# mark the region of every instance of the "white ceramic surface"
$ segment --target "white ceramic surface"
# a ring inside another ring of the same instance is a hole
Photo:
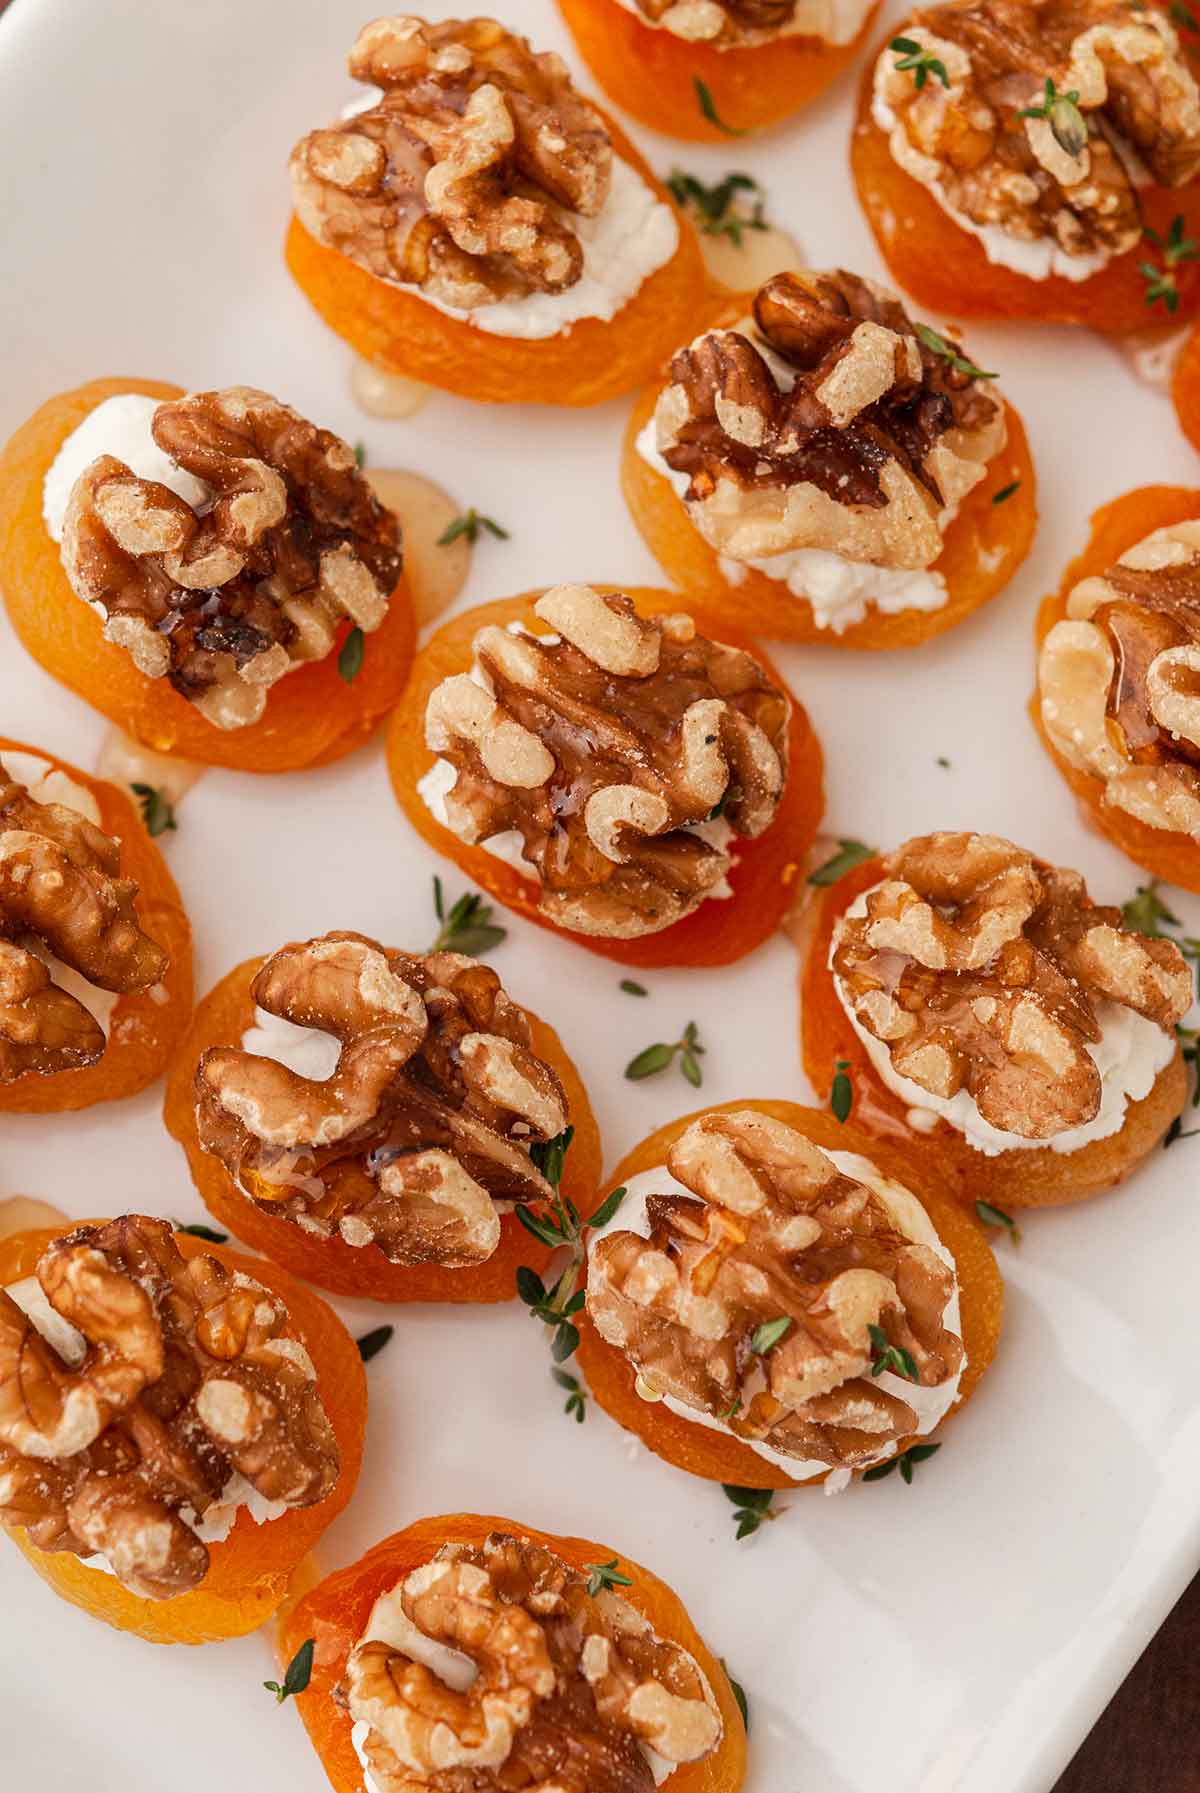
[[[1200,1142],[1180,1143],[1122,1193],[1028,1222],[1022,1248],[998,1247],[1011,1301],[1002,1352],[980,1394],[909,1489],[896,1477],[833,1499],[797,1494],[781,1521],[739,1546],[720,1490],[670,1471],[597,1413],[575,1427],[550,1382],[543,1334],[520,1309],[455,1313],[339,1304],[353,1329],[395,1319],[396,1340],[369,1368],[373,1408],[359,1496],[322,1545],[331,1568],[417,1516],[466,1506],[612,1541],[672,1581],[748,1690],[752,1708],[751,1793],[1043,1793],[1200,1560],[1200,1413],[1194,1355]],[[252,381],[366,445],[375,464],[414,465],[511,529],[512,541],[481,543],[465,603],[569,577],[655,582],[657,572],[622,510],[616,472],[624,405],[581,414],[483,409],[439,395],[414,420],[388,425],[355,413],[347,353],[293,289],[281,262],[288,146],[348,97],[341,59],[367,9],[353,0],[167,0],[17,0],[0,24],[0,434],[56,390],[103,373],[154,375],[194,386]],[[1093,505],[1137,482],[1193,480],[1197,465],[1163,396],[1140,385],[1113,351],[1084,334],[1016,329],[972,329],[967,343],[1025,413],[1040,468],[1043,527],[1034,554],[1009,594],[964,628],[910,657],[786,651],[781,656],[825,740],[832,828],[884,843],[935,826],[994,829],[1087,872],[1098,897],[1123,900],[1141,876],[1082,826],[1025,718],[1034,603],[1081,540]],[[49,1595],[11,1548],[0,1546],[0,1779],[15,1789],[196,1793],[317,1793],[326,1784],[296,1717],[260,1689],[273,1670],[268,1635],[198,1651],[160,1650],[102,1629]],[[378,745],[327,771],[270,781],[213,772],[188,796],[166,851],[194,918],[201,989],[241,958],[295,936],[346,925],[414,946],[431,937],[430,878],[438,863],[393,806]],[[648,1002],[618,992],[619,968],[516,922],[495,962],[515,991],[555,1019],[587,1078],[612,1157],[693,1099],[675,1074],[630,1086],[620,1071],[635,1049],[696,1019],[708,1044],[705,1095],[806,1096],[796,1059],[792,952],[781,940],[720,975],[651,974]],[[0,1121],[0,1184],[83,1214],[139,1207],[197,1220],[203,1213],[152,1093],[68,1119]],[[800,236],[815,262],[881,272],[845,173],[851,82],[769,140],[700,150],[641,135],[657,168],[750,169],[767,185],[771,215]],[[29,661],[0,617],[0,728],[90,765],[105,725]],[[507,0],[510,21],[570,53],[550,0]]]

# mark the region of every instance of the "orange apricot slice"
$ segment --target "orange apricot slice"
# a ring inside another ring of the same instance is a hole
[[[147,679],[124,649],[104,639],[102,619],[73,592],[42,516],[44,479],[62,444],[92,410],[109,397],[135,392],[164,400],[181,396],[181,388],[158,381],[113,378],[97,380],[50,399],[17,431],[0,454],[0,589],[16,633],[30,654],[54,677],[151,750],[245,771],[275,773],[328,763],[363,745],[398,698],[411,665],[416,629],[409,592],[401,578],[380,629],[368,636],[361,668],[350,684],[339,675],[337,650],[288,674],[270,689],[264,714],[257,722],[236,730],[219,730],[163,678]]]
[[[680,215],[678,245],[671,259],[649,276],[613,319],[584,318],[550,338],[520,339],[487,332],[428,303],[419,292],[377,278],[336,250],[318,242],[294,216],[286,235],[285,258],[291,274],[321,318],[365,360],[392,372],[480,401],[591,406],[629,391],[647,380],[714,301],[694,231]],[[670,195],[613,120],[605,118],[615,153],[631,165],[664,203],[672,204]]]
[[[544,1532],[503,1517],[460,1513],[421,1520],[382,1541],[355,1563],[325,1578],[294,1607],[279,1628],[278,1659],[285,1666],[308,1639],[314,1640],[313,1669],[307,1690],[295,1699],[305,1727],[336,1793],[362,1793],[363,1769],[351,1741],[352,1719],[331,1697],[364,1630],[376,1600],[414,1569],[428,1563],[446,1542],[480,1546],[492,1532],[505,1532],[544,1546],[577,1570],[612,1561],[632,1585],[620,1588],[621,1597],[646,1619],[659,1636],[688,1650],[705,1675],[720,1709],[724,1731],[718,1748],[707,1759],[674,1767],[670,1777],[671,1793],[739,1793],[745,1782],[746,1732],[727,1674],[694,1627],[680,1598],[650,1571],[605,1544]]]
[[[239,1513],[227,1540],[210,1545],[210,1568],[202,1584],[166,1601],[147,1600],[129,1591],[114,1576],[88,1566],[71,1552],[45,1552],[32,1545],[22,1528],[5,1528],[40,1577],[61,1597],[98,1619],[155,1643],[201,1644],[238,1636],[254,1630],[277,1611],[285,1597],[293,1572],[352,1497],[361,1465],[367,1402],[364,1368],[354,1341],[326,1303],[275,1266],[181,1233],[174,1241],[185,1258],[205,1252],[263,1284],[284,1302],[289,1312],[289,1335],[303,1342],[315,1364],[321,1396],[337,1439],[341,1470],[335,1489],[319,1505],[290,1511],[268,1524],[257,1525],[246,1510]],[[42,1252],[63,1230],[55,1228],[19,1233],[0,1239],[0,1287],[32,1275]]]
[[[376,1247],[354,1248],[339,1237],[322,1238],[258,1206],[239,1189],[219,1158],[201,1148],[195,1117],[194,1075],[202,1052],[213,1046],[237,1047],[256,1016],[250,985],[264,959],[254,958],[236,967],[202,1000],[176,1054],[167,1081],[163,1119],[185,1151],[195,1184],[211,1213],[242,1240],[294,1274],[338,1294],[389,1302],[501,1302],[516,1295],[516,1271],[523,1263],[543,1272],[554,1253],[528,1233],[513,1212],[502,1216],[500,1244],[485,1263],[467,1268],[393,1264]],[[531,1013],[533,1052],[555,1070],[564,1088],[574,1136],[564,1164],[561,1191],[585,1217],[596,1208],[602,1164],[599,1134],[583,1082],[554,1029]]]
[[[853,1123],[871,1137],[920,1154],[955,1200],[972,1206],[980,1200],[1007,1211],[1013,1208],[1057,1206],[1077,1201],[1122,1182],[1158,1144],[1186,1100],[1187,1073],[1178,1049],[1143,1100],[1129,1104],[1121,1131],[1065,1154],[1046,1147],[1009,1150],[990,1157],[974,1149],[956,1129],[939,1117],[931,1127],[918,1130],[910,1123],[908,1105],[883,1083],[840,1000],[828,962],[835,925],[857,896],[882,881],[882,862],[876,858],[846,873],[836,884],[812,896],[813,909],[804,928],[805,950],[799,974],[801,1055],[805,1074],[820,1099],[827,1100],[840,1061],[853,1089]]]
[[[808,715],[793,695],[790,724],[788,780],[772,826],[757,839],[733,842],[732,899],[706,902],[693,914],[658,933],[633,940],[611,940],[559,930],[541,914],[539,883],[480,847],[469,845],[433,817],[416,788],[435,760],[425,745],[424,722],[429,695],[442,680],[471,666],[473,637],[483,626],[519,622],[536,631],[540,626],[532,606],[543,593],[536,591],[482,606],[453,618],[428,641],[417,658],[405,697],[392,718],[387,745],[390,774],[398,801],[418,833],[490,895],[516,913],[573,940],[589,950],[632,966],[715,966],[733,963],[766,940],[783,919],[798,870],[823,814],[823,756]],[[750,652],[779,686],[786,684],[763,651],[708,608],[672,592],[622,586],[640,613],[657,616],[686,608],[703,634]],[[598,584],[594,589],[609,593],[619,588]]]
[[[642,123],[663,134],[694,141],[721,142],[734,135],[770,127],[793,115],[824,92],[856,57],[873,24],[877,7],[873,7],[853,41],[836,45],[818,37],[785,34],[765,43],[719,50],[707,44],[686,42],[664,28],[655,28],[618,0],[558,0],[559,9],[585,62],[610,98]],[[700,106],[698,82],[704,83],[720,125],[706,117]]]
[[[1171,394],[1180,426],[1192,445],[1200,452],[1200,331],[1194,330],[1188,337],[1176,361],[1172,377]]]
[[[769,638],[864,650],[911,647],[946,632],[1005,589],[1030,550],[1037,523],[1036,480],[1023,423],[1014,409],[1006,404],[1007,440],[946,530],[943,552],[930,570],[943,574],[949,594],[947,603],[937,611],[906,610],[890,616],[869,608],[866,616],[840,633],[817,626],[810,601],[796,596],[785,583],[749,567],[737,584],[725,577],[718,554],[695,527],[673,485],[637,451],[637,438],[654,413],[660,389],[657,385],[639,395],[624,438],[621,473],[622,489],[633,519],[651,553],[671,579],[690,595],[697,594],[720,624],[753,629]],[[729,321],[748,312],[749,300],[723,315]]]
[[[169,953],[170,963],[162,981],[151,989],[119,995],[111,1015],[107,1048],[100,1059],[90,1066],[44,1075],[32,1071],[0,1086],[0,1112],[21,1113],[65,1112],[131,1096],[160,1077],[190,1018],[193,995],[191,930],[176,884],[128,796],[117,786],[92,776],[41,748],[0,738],[0,761],[6,752],[36,755],[92,794],[99,808],[101,829],[120,844],[121,877],[132,879],[138,888],[136,905],[141,928]]]
[[[686,1114],[647,1137],[619,1164],[607,1182],[613,1190],[642,1173],[664,1167],[670,1147],[701,1114],[752,1109],[795,1129],[824,1151],[850,1151],[863,1156],[918,1197],[955,1262],[959,1286],[963,1340],[968,1356],[957,1399],[942,1425],[970,1400],[996,1351],[1003,1317],[1003,1284],[982,1228],[951,1197],[931,1156],[894,1142],[883,1144],[857,1127],[839,1124],[833,1116],[786,1101],[741,1100]],[[647,1401],[638,1396],[634,1369],[623,1353],[602,1338],[585,1310],[576,1319],[582,1337],[577,1357],[592,1394],[610,1416],[668,1462],[702,1478],[741,1487],[784,1488],[821,1485],[824,1474],[799,1483],[733,1435],[707,1428],[673,1413],[660,1401]],[[918,1440],[900,1441],[899,1452]]]
[[[956,318],[1009,319],[1085,325],[1101,332],[1123,335],[1169,319],[1147,301],[1147,281],[1139,269],[1150,252],[1142,245],[1116,258],[1091,277],[1077,282],[1056,275],[1037,280],[989,260],[978,237],[955,223],[931,192],[894,161],[886,134],[873,119],[871,109],[876,53],[864,69],[850,151],[851,167],[861,203],[881,253],[895,281],[929,313]],[[1200,231],[1200,181],[1176,190],[1152,186],[1139,189],[1138,198],[1145,224],[1165,237],[1176,217],[1183,218],[1186,237]],[[1181,320],[1200,312],[1200,270],[1186,262],[1174,270],[1179,302],[1174,317]]]

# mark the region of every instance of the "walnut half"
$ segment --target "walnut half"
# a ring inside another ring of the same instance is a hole
[[[263,1286],[203,1253],[184,1261],[165,1221],[132,1215],[69,1233],[46,1248],[38,1262],[35,1280],[0,1292],[0,1523],[24,1527],[38,1549],[104,1556],[121,1582],[144,1599],[167,1599],[196,1587],[208,1571],[209,1554],[196,1529],[236,1475],[267,1501],[301,1508],[325,1499],[339,1476],[338,1451],[306,1349],[289,1333],[287,1308]]]
[[[886,877],[865,899],[865,915],[843,919],[835,938],[832,967],[844,1002],[861,1025],[887,1048],[894,1072],[943,1099],[965,1088],[990,1126],[1030,1140],[1045,1140],[1095,1119],[1101,1105],[1101,1074],[1088,1048],[1101,1038],[1098,1004],[1120,1003],[1169,1032],[1191,1006],[1191,972],[1174,942],[1143,937],[1123,926],[1120,910],[1094,905],[1080,874],[1050,865],[1004,839],[978,834],[944,832],[910,840],[884,861]]]
[[[840,271],[777,274],[755,296],[752,320],[705,334],[675,356],[655,413],[657,450],[670,468],[690,478],[684,501],[694,526],[719,553],[742,561],[805,548],[894,569],[925,569],[942,554],[944,521],[975,486],[1007,438],[1003,405],[951,357],[928,346],[897,298],[859,276]]]
[[[1083,579],[1069,594],[1066,618],[1053,625],[1041,647],[1038,672],[1040,712],[1048,736],[1063,759],[1104,783],[1104,801],[1151,827],[1200,837],[1200,522],[1186,521],[1158,529],[1128,550],[1103,574]]]
[[[486,18],[435,23],[402,16],[381,18],[364,27],[348,58],[351,75],[382,91],[377,103],[330,127],[310,132],[293,150],[290,167],[296,213],[310,233],[379,278],[415,285],[444,304],[467,309],[537,292],[558,293],[579,281],[584,262],[576,223],[598,214],[608,197],[612,154],[608,133],[597,110],[577,93],[559,56],[533,52],[527,41]]]
[[[648,22],[683,40],[721,49],[760,45],[796,31],[797,0],[637,0],[638,8]],[[802,8],[806,21],[813,11],[811,4]],[[806,29],[804,35],[822,35]]]
[[[342,1045],[337,1065],[328,1080],[309,1080],[274,1059],[234,1048],[211,1048],[203,1054],[196,1073],[197,1123],[201,1142],[257,1204],[311,1232],[337,1236],[352,1247],[376,1246],[391,1262],[462,1267],[484,1262],[501,1239],[499,1202],[549,1202],[553,1192],[531,1158],[530,1147],[561,1134],[569,1124],[565,1096],[556,1073],[532,1051],[530,1017],[507,997],[494,971],[450,951],[421,956],[389,951],[360,934],[336,933],[280,949],[265,962],[251,984],[256,1004],[291,1023],[333,1035]]]
[[[367,1731],[364,1752],[379,1793],[495,1793],[519,1787],[554,1793],[654,1793],[648,1750],[672,1766],[708,1757],[722,1738],[722,1721],[711,1689],[693,1657],[677,1644],[659,1637],[629,1603],[606,1589],[589,1595],[586,1578],[551,1551],[526,1538],[493,1532],[478,1547],[450,1543],[376,1602],[366,1633],[351,1652],[334,1698]],[[477,1672],[465,1691],[448,1684],[421,1658],[433,1643],[467,1656]]]
[[[106,639],[127,650],[146,678],[165,678],[217,728],[237,730],[262,717],[270,687],[295,666],[327,656],[344,619],[370,633],[383,622],[402,564],[396,518],[379,504],[347,444],[262,391],[232,386],[159,404],[150,426],[154,441],[176,466],[200,481],[209,495],[198,510],[158,481],[138,478],[122,460],[103,454],[77,479],[68,500],[61,545],[64,568],[74,591],[103,615]]]
[[[1149,177],[1162,186],[1182,186],[1200,173],[1200,94],[1165,10],[1133,0],[979,0],[975,3],[923,7],[909,15],[902,32],[945,69],[946,77],[918,81],[892,47],[881,55],[875,71],[874,119],[887,133],[897,163],[930,190],[951,216],[977,229],[999,231],[1019,244],[1046,244],[1062,257],[1056,270],[1077,279],[1137,245],[1144,229],[1137,190]]]
[[[62,804],[37,802],[0,764],[0,1085],[31,1071],[47,1075],[96,1063],[105,1049],[105,1033],[85,1005],[56,985],[35,944],[103,990],[125,993],[144,990],[159,982],[168,967],[168,955],[139,926],[135,902],[138,887],[120,876],[120,845],[75,810]]]
[[[521,837],[524,858],[542,881],[541,907],[558,925],[586,934],[628,939],[659,931],[690,913],[721,885],[733,861],[722,836],[757,837],[771,825],[786,779],[789,701],[748,654],[702,638],[688,615],[641,618],[628,598],[569,584],[550,589],[533,607],[551,635],[488,626],[475,637],[475,668],[447,679],[431,693],[426,712],[426,743],[455,773],[443,799],[447,824],[465,840],[483,842],[514,829]],[[706,826],[719,818],[727,825],[718,835]]]
[[[613,1229],[592,1243],[588,1262],[587,1311],[604,1340],[624,1354],[651,1398],[667,1396],[727,1424],[736,1436],[798,1459],[858,1468],[887,1455],[889,1446],[918,1429],[915,1409],[869,1374],[876,1352],[867,1328],[882,1327],[890,1344],[911,1352],[923,1387],[945,1383],[963,1364],[962,1340],[943,1323],[956,1284],[953,1272],[930,1245],[909,1240],[878,1193],[844,1173],[798,1131],[773,1118],[749,1110],[704,1115],[687,1128],[668,1153],[667,1170],[695,1196],[651,1195],[647,1202],[648,1235]],[[790,1320],[782,1340],[761,1357],[751,1342],[761,1324]]]

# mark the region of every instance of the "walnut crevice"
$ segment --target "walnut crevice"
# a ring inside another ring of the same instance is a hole
[[[894,1072],[942,1099],[966,1089],[989,1125],[1026,1139],[1043,1141],[1093,1120],[1100,1111],[1103,1079],[1089,1048],[1102,1039],[1100,1004],[1122,1004],[1170,1033],[1192,1004],[1190,969],[1173,941],[1146,938],[1123,926],[1120,910],[1093,904],[1080,874],[1050,865],[1004,839],[977,834],[944,832],[910,840],[884,860],[885,881],[865,896],[865,914],[842,919],[831,962],[841,995],[860,1025],[886,1046]]]
[[[606,1589],[589,1595],[586,1577],[549,1550],[523,1538],[493,1532],[480,1546],[449,1544],[377,1602],[366,1634],[355,1647],[333,1697],[355,1721],[369,1725],[363,1749],[380,1793],[491,1793],[520,1785],[570,1793],[652,1793],[656,1783],[644,1750],[650,1748],[672,1765],[701,1760],[717,1747],[723,1724],[711,1690],[695,1659],[679,1645],[659,1637],[628,1602]],[[479,1673],[466,1691],[455,1690],[412,1654],[431,1641],[472,1658]]]
[[[377,103],[327,128],[311,132],[294,148],[290,166],[296,214],[312,235],[380,278],[415,285],[441,303],[466,310],[536,293],[558,293],[578,283],[584,266],[578,224],[599,214],[609,194],[613,150],[601,116],[575,89],[559,56],[533,52],[527,41],[487,18],[431,24],[411,16],[376,19],[362,30],[348,59],[351,76],[383,91]]]
[[[168,1599],[196,1587],[207,1573],[210,1553],[195,1528],[237,1475],[268,1501],[301,1508],[324,1500],[337,1481],[340,1458],[307,1351],[288,1331],[287,1308],[262,1285],[203,1254],[184,1260],[165,1221],[131,1214],[97,1227],[81,1227],[50,1244],[37,1263],[34,1299],[46,1336],[7,1290],[0,1290],[0,1523],[27,1528],[31,1542],[43,1551],[105,1556],[121,1583],[144,1599]]]
[[[168,954],[140,928],[136,908],[137,884],[120,876],[120,845],[75,810],[63,804],[38,802],[0,764],[0,1085],[30,1072],[47,1076],[92,1065],[104,1054],[105,1030],[81,1001],[56,985],[36,945],[99,988],[120,994],[142,991],[155,985],[168,969]]]
[[[570,584],[550,589],[533,607],[551,636],[487,626],[474,638],[475,668],[445,680],[431,693],[426,712],[426,744],[454,770],[454,782],[443,797],[447,826],[471,843],[513,831],[521,838],[523,857],[541,880],[541,908],[557,925],[591,935],[634,939],[672,925],[719,891],[731,867],[730,834],[754,839],[771,825],[786,779],[789,701],[747,653],[702,638],[686,614],[641,619],[629,598]]]
[[[844,270],[779,274],[759,290],[751,319],[730,329],[709,331],[675,356],[655,411],[656,447],[670,468],[689,477],[685,500],[691,521],[718,552],[740,561],[808,548],[898,569],[924,569],[940,557],[944,522],[979,481],[1007,438],[1003,405],[958,362],[964,359],[954,342],[942,354],[921,337],[901,303],[885,290]]]
[[[333,649],[338,628],[347,620],[367,633],[381,626],[401,569],[400,534],[395,516],[380,505],[346,443],[264,392],[244,386],[191,394],[159,405],[150,424],[154,442],[173,462],[208,488],[209,498],[198,511],[161,482],[139,478],[114,455],[99,456],[77,480],[69,496],[61,544],[64,569],[75,592],[103,615],[105,638],[127,651],[146,678],[166,678],[214,727],[239,729],[260,720],[272,685],[299,664],[322,659]]]
[[[280,949],[261,966],[250,987],[256,1004],[288,1022],[332,1035],[340,1042],[339,1060],[330,1078],[316,1081],[240,1048],[209,1048],[196,1071],[197,1122],[201,1146],[218,1156],[239,1186],[258,1206],[305,1229],[358,1247],[375,1246],[393,1263],[466,1267],[486,1261],[500,1243],[500,1203],[551,1202],[554,1193],[530,1155],[530,1147],[561,1134],[569,1123],[565,1095],[556,1074],[532,1049],[529,1017],[505,993],[494,971],[452,951],[419,956],[389,951],[358,933],[335,933]]]
[[[875,74],[875,117],[889,129],[891,151],[900,166],[932,190],[943,206],[980,228],[995,227],[1018,241],[1051,244],[1069,258],[1104,260],[1135,248],[1144,231],[1137,187],[1146,176],[1167,187],[1183,186],[1200,171],[1200,95],[1166,11],[1127,0],[981,0],[981,4],[926,7],[911,14],[901,31],[946,70],[948,86],[932,71],[918,88],[912,68],[903,71],[893,50],[882,53]],[[1059,101],[1046,110],[1046,81]]]
[[[962,1340],[943,1321],[956,1284],[953,1272],[929,1245],[912,1241],[877,1192],[839,1171],[827,1156],[791,1127],[750,1110],[705,1115],[691,1125],[668,1152],[666,1168],[696,1199],[673,1193],[648,1197],[649,1239],[618,1227],[591,1243],[586,1308],[600,1335],[629,1360],[646,1399],[669,1397],[728,1425],[733,1435],[792,1457],[840,1468],[864,1468],[919,1428],[915,1408],[870,1375],[877,1352],[867,1328],[880,1327],[891,1345],[911,1352],[922,1387],[944,1383],[964,1364]],[[782,1339],[760,1356],[752,1342],[760,1325],[790,1320]]]

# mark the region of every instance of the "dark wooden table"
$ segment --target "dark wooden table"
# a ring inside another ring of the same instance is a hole
[[[1055,1788],[1054,1793],[1200,1793],[1200,1576],[1196,1577],[1116,1695]]]

